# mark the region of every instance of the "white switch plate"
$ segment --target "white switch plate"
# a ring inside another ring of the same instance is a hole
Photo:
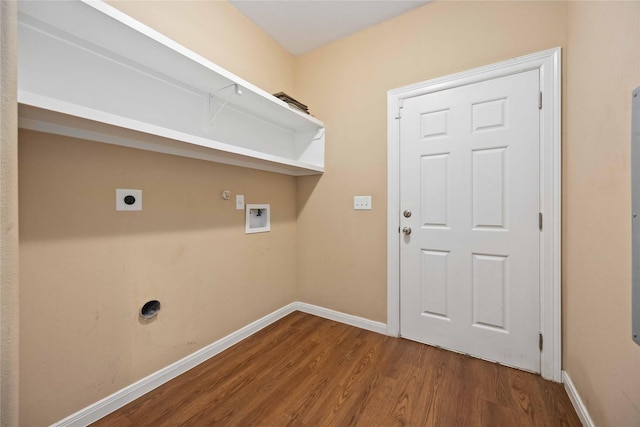
[[[116,189],[116,211],[142,211],[142,190],[138,189]],[[128,196],[133,197],[133,204],[130,199],[126,200]]]
[[[372,208],[372,200],[371,196],[354,196],[354,210],[371,210]]]
[[[244,210],[245,206],[244,201],[244,195],[236,195],[236,210]]]

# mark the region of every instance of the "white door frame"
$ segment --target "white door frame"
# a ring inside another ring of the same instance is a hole
[[[399,116],[404,99],[531,70],[539,70],[542,99],[542,108],[540,118],[540,202],[543,215],[543,229],[540,236],[540,330],[544,338],[541,356],[541,376],[561,383],[561,168],[561,51],[559,47],[533,54],[391,90],[387,93],[388,119],[388,217],[387,288],[387,335],[399,336],[400,332],[400,192],[399,166],[400,152]]]

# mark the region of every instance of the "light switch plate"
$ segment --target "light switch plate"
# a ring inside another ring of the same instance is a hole
[[[372,208],[372,197],[370,196],[354,196],[354,210],[371,210]]]
[[[236,195],[236,210],[244,210],[245,206],[244,199],[244,195]]]
[[[116,211],[142,211],[142,190],[138,189],[116,189]]]

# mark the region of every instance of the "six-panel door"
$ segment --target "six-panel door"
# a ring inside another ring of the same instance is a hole
[[[401,336],[535,372],[540,372],[539,328],[539,157],[539,74],[537,69],[499,78],[436,92],[405,100],[400,125],[401,177],[401,210],[411,210],[410,218],[401,217],[401,226],[411,226],[412,234],[401,237]]]

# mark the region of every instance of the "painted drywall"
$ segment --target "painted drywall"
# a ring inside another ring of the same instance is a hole
[[[295,220],[296,186],[294,177],[22,130],[19,136],[20,248],[20,425],[32,427],[49,425],[111,394],[295,300]],[[291,90],[293,58],[225,2],[116,2],[115,6],[269,92]],[[244,235],[244,211],[235,210],[235,194],[244,194],[246,203],[271,203],[271,233]],[[115,212],[115,188],[138,188],[143,190],[142,212]],[[137,315],[144,301],[157,298],[163,304],[156,320],[143,323]],[[232,191],[232,200],[226,201],[220,196],[223,189]]]
[[[564,48],[563,245],[564,363],[597,425],[638,426],[640,355],[630,342],[629,301],[629,91],[638,84],[639,2],[619,4],[612,2],[469,2],[433,3],[294,60],[266,39],[225,3],[185,2],[115,2],[118,7],[269,91],[289,90],[327,124],[327,172],[321,177],[290,178],[250,171],[249,188],[262,180],[285,192],[281,202],[290,219],[284,221],[296,245],[281,243],[286,250],[297,250],[297,265],[278,264],[278,269],[295,269],[296,299],[382,322],[386,319],[386,90],[556,46]],[[221,248],[200,234],[234,234],[235,215],[218,200],[203,202],[197,197],[220,189],[215,183],[186,196],[177,190],[197,181],[190,176],[172,184],[156,169],[167,166],[230,184],[245,177],[246,170],[217,165],[204,172],[201,162],[99,145],[25,131],[22,162],[33,171],[21,186],[21,195],[42,212],[20,213],[29,216],[21,248],[29,275],[41,282],[30,294],[48,296],[30,308],[21,319],[34,329],[20,333],[35,346],[23,358],[22,382],[31,388],[21,391],[23,413],[46,411],[47,424],[135,380],[134,365],[149,357],[162,368],[180,356],[156,330],[175,327],[164,306],[157,322],[145,326],[120,320],[137,306],[117,307],[110,302],[121,297],[109,286],[71,288],[62,277],[89,283],[113,284],[113,273],[143,298],[148,278],[161,281],[173,299],[196,291],[180,293],[171,285],[182,281],[169,262],[196,266],[208,281],[209,273],[201,264],[216,258]],[[133,175],[132,169],[121,170],[130,157],[149,169],[140,176],[154,189],[156,179],[170,187],[143,193],[162,195],[154,201],[162,205],[153,221],[119,223],[123,218],[100,208],[103,202],[94,190],[113,186],[114,177],[105,171],[84,170],[92,179],[86,184],[70,171],[90,160],[113,170],[124,179]],[[278,303],[276,298],[253,308],[246,306],[252,280],[240,279],[241,288],[226,300],[229,315],[255,319]],[[66,210],[56,204],[70,196],[47,181],[92,190],[87,214]],[[198,333],[237,329],[242,321],[216,318],[181,325]],[[267,258],[273,255],[273,245],[250,244],[227,258],[233,267],[241,256],[265,255],[264,264],[250,271],[268,270]],[[170,214],[167,196],[177,196],[196,205],[196,221],[182,213]],[[101,312],[114,328],[102,326],[94,310],[101,305],[79,306],[92,298],[89,289],[108,304]],[[99,330],[112,346],[124,345],[123,360],[101,354],[106,344],[95,339]],[[373,195],[373,211],[352,211],[353,195]],[[179,242],[186,240],[190,247],[213,250],[211,257],[191,258],[187,250],[179,257]],[[49,311],[60,303],[68,313]],[[292,288],[287,284],[280,296],[283,301]],[[220,222],[207,216],[208,209],[215,211]],[[65,365],[64,357],[71,357],[77,366]],[[25,185],[37,185],[41,190],[22,190]],[[188,353],[188,343],[177,344]],[[35,385],[49,391],[46,397]],[[216,42],[230,33],[224,44]],[[297,197],[294,207],[287,197]],[[30,279],[20,285],[29,288]]]
[[[322,177],[307,177],[298,179],[298,254],[297,277],[299,297],[302,301],[382,322],[386,321],[387,272],[386,268],[387,126],[386,95],[388,90],[456,72],[563,45],[565,41],[566,4],[557,2],[434,2],[298,58],[296,63],[295,90],[300,99],[324,120],[327,134],[326,171]],[[370,212],[352,210],[354,195],[373,195],[373,208]]]
[[[294,300],[295,182],[291,177],[28,131],[21,131],[19,146],[20,165],[21,343],[21,423],[31,426],[44,425],[60,419],[209,344]],[[271,233],[244,235],[244,212],[235,209],[233,200],[223,200],[220,194],[225,189],[245,195],[246,202],[271,203]],[[115,188],[142,188],[142,212],[115,212]],[[157,298],[163,306],[153,322],[140,321],[138,314],[144,302]]]
[[[640,349],[631,340],[631,310],[630,141],[630,121],[631,91],[640,85],[640,2],[569,2],[568,9],[565,96],[564,177],[564,249],[563,253],[564,313],[564,368],[572,379],[596,425],[601,426],[640,427]]]
[[[296,94],[327,123],[327,168],[324,176],[298,179],[298,293],[300,300],[381,321],[386,319],[386,97],[386,90],[555,46],[564,47],[565,110],[563,160],[563,232],[564,364],[597,425],[640,426],[640,349],[632,343],[630,335],[630,200],[629,175],[630,91],[640,84],[640,2],[502,2],[438,3],[431,4],[299,58],[296,67]],[[351,210],[352,196],[372,193],[374,209],[370,212]]]
[[[17,151],[18,144],[17,133],[17,110],[16,105],[17,71],[16,51],[17,45],[17,2],[0,2],[0,397],[0,426],[18,426],[19,409],[18,404],[19,371],[18,260],[18,184]]]
[[[110,0],[109,3],[132,17],[157,30],[240,77],[271,93],[282,92],[291,93],[293,85],[293,69],[294,57],[250,21],[230,4],[225,1],[152,1]]]

